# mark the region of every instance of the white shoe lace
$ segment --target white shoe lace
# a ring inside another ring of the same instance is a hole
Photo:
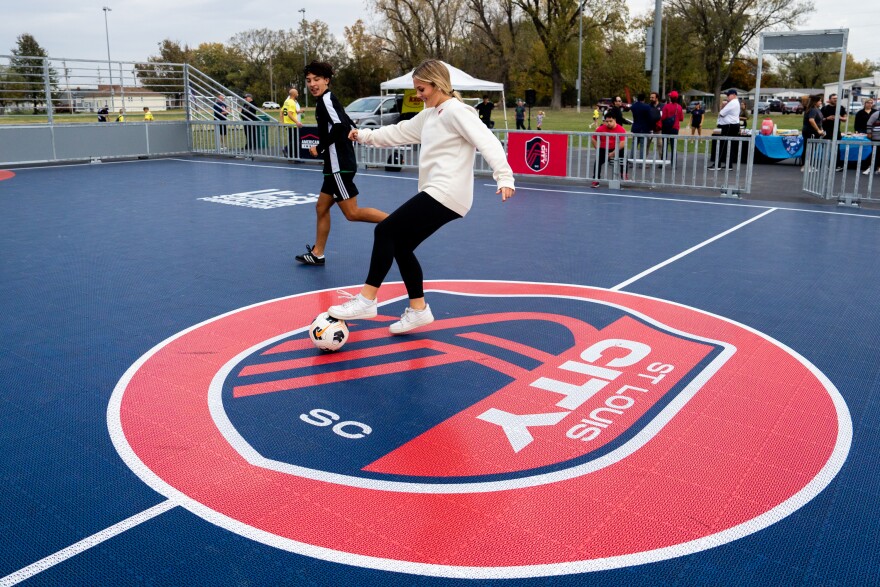
[[[400,323],[405,323],[415,319],[415,311],[411,307],[407,307],[401,317]]]
[[[358,294],[352,294],[344,290],[337,290],[337,293],[341,299],[342,298],[347,299],[347,301],[343,302],[342,307],[349,310],[352,306],[361,305],[358,298]]]

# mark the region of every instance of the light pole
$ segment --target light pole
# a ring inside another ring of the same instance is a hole
[[[582,1],[579,6],[578,12],[579,18],[579,32],[578,55],[578,66],[577,89],[577,113],[581,113],[581,102],[582,80],[582,46],[583,24],[583,6],[584,2]]]
[[[662,39],[661,35],[662,31],[662,0],[655,0],[655,8],[653,34],[653,45],[651,85],[651,90],[655,92],[660,92],[660,52]]]
[[[108,70],[110,82],[111,111],[115,111],[115,101],[114,99],[115,95],[113,85],[111,59],[110,54],[109,31],[107,13],[111,11],[110,7],[105,6],[101,9],[104,11],[105,23],[105,31],[107,47],[108,65]]]
[[[307,61],[307,40],[306,42],[307,34],[305,16],[305,7],[298,10],[302,15],[303,40],[304,58],[304,71],[308,64]],[[308,107],[308,92],[307,88],[303,87],[304,103],[304,108]],[[305,78],[305,72],[304,75]]]

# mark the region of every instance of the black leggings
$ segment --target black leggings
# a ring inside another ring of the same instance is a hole
[[[419,192],[376,226],[371,261],[366,284],[377,288],[381,286],[395,259],[410,299],[423,298],[424,294],[422,269],[414,253],[415,249],[427,238],[445,224],[462,216],[440,203],[425,192]]]

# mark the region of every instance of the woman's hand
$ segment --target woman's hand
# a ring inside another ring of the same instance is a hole
[[[515,192],[515,188],[505,187],[500,187],[496,192],[496,194],[500,193],[502,196],[502,201],[505,201],[513,196]]]
[[[317,148],[313,146],[314,147],[310,147],[309,150],[310,154],[314,157],[316,157],[318,156],[318,152]]]
[[[353,141],[357,141],[358,139],[358,129],[353,129],[349,132],[348,136],[349,140]]]

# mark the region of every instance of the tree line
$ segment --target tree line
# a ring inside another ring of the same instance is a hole
[[[650,91],[650,73],[644,70],[647,27],[653,24],[653,12],[632,16],[623,0],[367,0],[377,19],[370,28],[360,19],[345,28],[342,40],[333,36],[324,21],[302,21],[297,27],[279,30],[253,29],[240,32],[224,43],[205,43],[192,47],[169,38],[159,43],[159,52],[140,65],[145,77],[161,75],[163,63],[189,63],[229,88],[254,94],[256,101],[282,100],[289,86],[303,87],[304,62],[314,59],[330,62],[336,68],[335,91],[343,101],[377,93],[381,82],[405,73],[427,57],[441,58],[476,77],[504,83],[511,103],[529,88],[535,89],[539,105],[555,108],[577,104],[578,54],[581,50],[581,102],[585,107],[617,94],[632,99],[636,94]],[[711,92],[718,98],[723,87],[752,88],[756,81],[755,47],[761,31],[797,28],[814,9],[811,0],[666,0],[663,18],[662,87],[664,91],[696,89]],[[817,53],[782,56],[765,64],[762,87],[816,88],[838,78],[840,54]],[[867,60],[860,62],[847,55],[847,78],[868,76],[878,65]]]

